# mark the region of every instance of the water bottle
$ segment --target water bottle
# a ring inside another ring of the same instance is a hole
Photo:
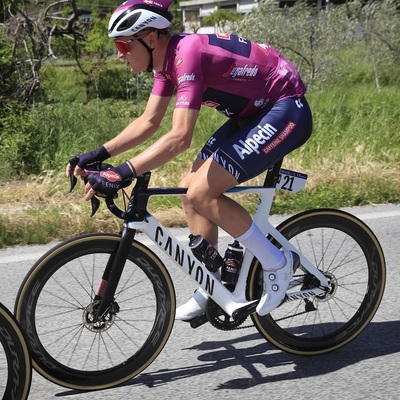
[[[200,235],[194,235],[190,234],[189,237],[189,246],[197,259],[204,263],[207,268],[212,272],[216,272],[223,264],[223,260],[221,256],[215,248],[210,244]]]
[[[227,284],[236,284],[243,257],[244,248],[235,240],[232,244],[228,245],[224,258],[221,276],[221,280]]]

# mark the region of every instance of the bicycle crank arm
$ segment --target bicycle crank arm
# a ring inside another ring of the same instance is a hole
[[[232,314],[232,318],[235,320],[237,320],[245,318],[251,314],[254,314],[252,313],[256,312],[256,308],[260,300],[257,300],[250,304],[244,306],[240,308],[235,310]]]

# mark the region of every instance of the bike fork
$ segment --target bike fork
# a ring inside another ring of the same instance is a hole
[[[99,301],[99,306],[95,314],[95,322],[99,321],[109,309],[114,300],[115,292],[122,274],[130,248],[135,236],[136,230],[128,228],[124,225],[122,232],[122,237],[116,250],[110,257],[95,295],[95,300]]]

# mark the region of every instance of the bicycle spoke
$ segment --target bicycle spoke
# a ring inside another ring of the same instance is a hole
[[[156,307],[154,290],[145,274],[133,263],[127,262],[120,282],[119,289],[115,296],[119,309],[116,315],[110,315],[107,321],[96,323],[92,322],[94,313],[92,303],[93,299],[94,287],[101,280],[102,268],[95,270],[94,265],[106,266],[109,254],[97,254],[78,257],[70,261],[51,276],[39,297],[36,308],[36,329],[40,338],[48,353],[56,359],[71,368],[87,370],[108,368],[125,362],[129,355],[141,348],[153,328],[156,315]]]
[[[268,339],[284,350],[302,354],[317,354],[329,351],[341,346],[354,338],[362,331],[373,316],[382,298],[385,274],[385,265],[382,251],[374,235],[361,221],[357,221],[349,214],[336,210],[312,210],[292,217],[280,225],[281,232],[292,242],[297,249],[327,277],[329,284],[326,293],[312,298],[291,300],[272,311],[269,318],[254,318],[255,324],[261,333]],[[296,290],[308,290],[319,284],[302,265],[303,276],[296,274],[289,286],[289,292]]]

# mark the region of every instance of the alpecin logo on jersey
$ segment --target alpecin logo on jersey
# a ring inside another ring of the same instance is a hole
[[[244,67],[239,67],[237,63],[233,63],[227,72],[222,75],[224,77],[230,77],[234,78],[241,77],[253,77],[257,75],[258,71],[258,67],[256,66],[252,67],[248,67],[247,63]]]
[[[270,124],[258,125],[257,128],[259,128],[256,133],[253,133],[253,135],[245,140],[238,140],[240,141],[232,146],[238,154],[242,160],[248,156],[253,153],[260,154],[260,145],[268,144],[266,146],[262,147],[261,151],[265,154],[267,154],[275,148],[286,139],[296,126],[295,122],[289,121],[283,130],[277,135],[277,128],[276,128]]]
[[[268,141],[276,134],[277,130],[275,127],[268,123],[263,125],[264,126],[259,125],[256,127],[260,129],[250,137],[248,137],[245,141],[241,140],[236,144],[233,145],[233,147],[236,151],[242,160],[254,152],[257,154],[260,154],[259,147],[264,144]]]

